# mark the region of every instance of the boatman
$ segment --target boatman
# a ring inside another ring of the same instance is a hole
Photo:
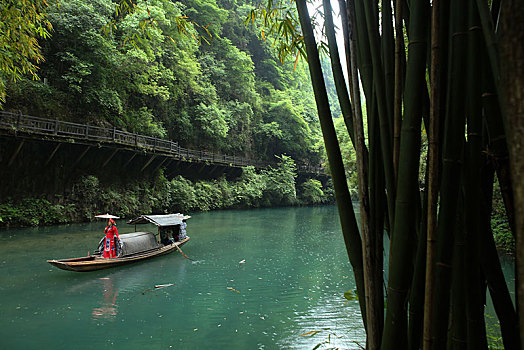
[[[115,241],[115,235],[119,241],[119,236],[115,221],[110,218],[108,222],[108,226],[106,227],[104,231],[106,235],[104,244],[103,255],[104,258],[116,258]]]
[[[187,224],[185,218],[181,223],[179,231],[179,235],[178,240],[181,241],[187,238]]]

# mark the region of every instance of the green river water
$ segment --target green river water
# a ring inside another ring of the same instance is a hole
[[[357,300],[345,301],[343,293],[356,288],[342,238],[336,206],[267,209],[197,213],[188,222],[188,233],[191,239],[183,248],[184,253],[195,261],[189,261],[177,252],[142,262],[111,269],[82,273],[59,270],[46,263],[46,259],[82,256],[94,249],[103,234],[104,222],[47,227],[0,230],[0,349],[78,349],[111,348],[141,349],[313,349],[317,344],[328,342],[321,347],[357,349],[366,342]],[[117,220],[120,233],[133,232],[134,227]],[[502,260],[506,272],[511,273],[512,260]],[[159,284],[174,284],[167,287],[154,289]],[[147,226],[148,230],[156,231],[155,227]]]
[[[320,207],[268,209],[198,213],[188,220],[188,235],[192,238],[183,248],[184,253],[195,261],[187,260],[177,252],[146,261],[111,269],[82,273],[59,270],[46,263],[46,259],[82,256],[94,249],[103,233],[105,222],[33,228],[15,229],[0,231],[0,349],[83,349],[106,348],[147,349],[253,349],[310,348],[329,339],[331,347],[356,348],[365,341],[358,302],[344,300],[343,293],[355,287],[340,228],[336,207]],[[134,227],[117,220],[120,233],[133,232]],[[168,287],[153,289],[158,284],[174,284]],[[311,336],[301,336],[310,331],[321,331]]]

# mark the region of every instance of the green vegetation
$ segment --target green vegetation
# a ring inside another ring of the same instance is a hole
[[[8,81],[6,102],[3,107],[7,111],[21,111],[30,115],[111,127],[172,140],[185,147],[264,160],[274,160],[274,155],[286,154],[298,162],[317,165],[321,163],[322,146],[306,64],[281,64],[270,44],[258,38],[254,25],[246,26],[242,21],[253,6],[250,0],[231,1],[223,0],[169,2],[160,0],[135,2],[136,6],[129,10],[129,3],[106,0],[62,0],[58,2],[50,2],[44,17],[53,27],[52,36],[40,41],[42,59],[38,69],[39,81],[20,76],[17,82]],[[201,37],[208,41],[196,40]]]
[[[515,251],[515,239],[513,235],[506,215],[506,211],[502,197],[499,185],[497,180],[494,187],[493,206],[491,220],[491,227],[493,231],[493,236],[498,249],[506,253],[514,255]]]
[[[524,303],[524,287],[519,285],[519,307],[515,308],[501,269],[494,238],[508,239],[509,226],[517,238],[516,250],[524,253],[524,200],[521,113],[524,103],[519,96],[524,76],[521,64],[524,51],[515,49],[516,38],[523,39],[524,12],[515,0],[505,3],[477,0],[443,2],[424,0],[394,1],[340,1],[344,47],[338,48],[330,0],[323,1],[323,21],[316,21],[319,15],[308,0],[265,1],[264,7],[250,13],[249,19],[260,22],[261,30],[274,37],[281,57],[302,55],[307,59],[327,156],[332,175],[344,240],[354,275],[369,349],[415,349],[488,348],[484,306],[488,287],[496,310],[504,346],[509,349],[517,348],[524,335],[523,317],[517,332],[518,312]],[[319,53],[322,49],[330,53],[332,74],[345,124],[333,121],[333,106],[330,102]],[[355,167],[360,205],[360,226],[356,225],[348,183],[355,183]],[[384,281],[384,231],[390,236],[389,273]],[[340,50],[347,60],[348,83],[341,67]],[[524,265],[517,254],[518,279],[524,278]],[[349,142],[356,151],[355,159],[347,152]],[[495,176],[500,183],[500,191],[494,195]],[[365,96],[365,114],[361,109],[361,93]]]
[[[238,181],[217,180],[192,182],[183,178],[167,179],[161,174],[154,180],[127,179],[122,173],[118,184],[109,184],[93,170],[85,169],[85,176],[70,188],[70,184],[55,187],[64,193],[40,195],[31,191],[30,181],[7,194],[13,199],[2,200],[0,215],[4,224],[37,225],[89,219],[100,210],[127,216],[142,212],[191,211],[227,208],[322,203],[333,197],[333,192],[312,179],[295,186],[296,174],[294,163],[317,165],[323,163],[324,153],[307,66],[303,62],[282,64],[272,44],[259,37],[257,28],[251,24],[246,26],[243,21],[256,2],[249,0],[230,1],[222,0],[168,2],[164,1],[63,0],[48,3],[37,1],[26,24],[35,31],[26,33],[35,45],[35,57],[25,57],[26,62],[39,61],[37,80],[35,65],[29,75],[18,74],[16,79],[5,80],[7,69],[2,65],[1,81],[6,83],[6,100],[1,107],[7,111],[22,112],[31,115],[121,129],[176,141],[180,146],[274,162],[275,155],[282,155],[280,166],[257,173],[253,168],[246,168]],[[1,64],[11,64],[7,57],[0,57]],[[44,28],[53,29],[50,36]],[[18,2],[11,9],[17,9]]]
[[[52,200],[30,197],[17,200],[9,199],[0,205],[0,226],[34,226],[93,220],[94,215],[105,211],[127,218],[147,213],[191,212],[233,208],[247,208],[288,205],[320,204],[333,201],[329,187],[323,187],[319,180],[310,179],[301,184],[297,184],[294,162],[291,158],[283,156],[278,166],[257,173],[253,167],[243,168],[242,176],[234,181],[227,181],[224,177],[214,180],[193,182],[180,176],[168,181],[161,171],[151,182],[138,181],[120,184],[101,184],[98,178],[91,175],[80,178],[68,196],[57,197]],[[297,197],[297,187],[302,190]]]
[[[517,1],[472,0],[447,2],[416,0],[388,2],[357,0],[340,3],[344,35],[344,48],[337,48],[330,0],[324,0],[323,21],[312,20],[307,0],[268,1],[258,13],[250,0],[137,1],[127,15],[114,14],[115,3],[110,0],[64,0],[49,7],[46,17],[54,28],[53,36],[41,44],[43,61],[40,70],[41,81],[22,80],[8,85],[5,109],[41,116],[106,125],[174,140],[185,146],[264,160],[283,154],[279,166],[258,173],[247,167],[238,181],[219,180],[192,182],[181,177],[166,179],[161,173],[153,181],[103,185],[93,176],[84,176],[66,198],[8,201],[1,206],[1,222],[28,220],[29,225],[64,220],[69,212],[87,219],[102,208],[125,217],[140,212],[182,211],[324,202],[332,194],[313,179],[297,185],[294,161],[315,165],[327,157],[347,251],[354,274],[369,349],[439,349],[461,347],[486,348],[488,344],[484,306],[487,286],[491,290],[505,348],[517,348],[524,335],[524,317],[517,315],[524,303],[524,284],[519,286],[518,305],[515,309],[501,270],[494,238],[503,246],[511,247],[511,236],[517,237],[517,259],[524,256],[524,178],[522,97],[524,51],[514,42],[523,42],[523,13]],[[391,237],[388,281],[384,281],[384,231]],[[356,219],[352,201],[357,183],[360,202],[360,227]],[[338,51],[344,49],[350,82],[346,83]],[[323,23],[327,41],[317,45],[318,23]],[[319,49],[330,53],[331,69],[320,58]],[[524,279],[524,264],[517,260],[518,279]],[[307,57],[310,78],[299,57]],[[293,63],[277,64],[287,57],[294,57]],[[325,79],[323,70],[330,70],[334,79]],[[209,45],[194,39],[210,36]],[[500,183],[500,192],[494,188],[495,176]],[[520,318],[520,333],[515,326]]]
[[[19,1],[13,0],[5,0],[0,7],[0,107],[5,101],[6,89],[6,85],[8,81],[16,82],[22,79],[23,75],[27,75],[33,79],[38,79],[37,71],[39,67],[36,65],[44,60],[38,38],[49,38],[52,27],[51,23],[46,19],[46,10],[48,3],[44,0]]]

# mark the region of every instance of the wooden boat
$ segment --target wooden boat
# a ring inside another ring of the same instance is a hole
[[[168,215],[156,215],[142,216],[127,222],[131,224],[152,223],[159,227],[158,241],[153,232],[136,232],[120,235],[120,240],[122,243],[122,250],[119,257],[113,258],[103,258],[100,250],[93,255],[82,257],[68,259],[52,260],[47,260],[48,263],[58,268],[65,270],[81,272],[91,271],[109,268],[143,260],[171,253],[190,240],[187,236],[179,240],[169,239],[168,233],[178,232],[178,226],[182,224],[182,221],[190,217],[179,214],[172,214]]]
[[[173,243],[154,249],[131,255],[114,258],[104,258],[99,255],[94,255],[76,258],[55,260],[47,260],[47,262],[54,266],[64,270],[81,272],[99,270],[118,266],[158,256],[167,254],[177,250],[177,247],[182,245],[189,241],[189,236],[187,238],[179,242]]]

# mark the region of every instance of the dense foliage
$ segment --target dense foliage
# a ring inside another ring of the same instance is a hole
[[[14,0],[4,0],[0,8],[0,107],[5,100],[6,81],[17,81],[21,79],[23,75],[27,75],[34,79],[38,78],[37,71],[38,67],[37,64],[44,60],[40,50],[40,45],[37,38],[48,38],[52,27],[50,22],[46,18],[45,11],[48,5],[45,0],[18,1]]]
[[[178,141],[182,146],[250,157],[254,159],[273,160],[273,155],[285,154],[302,163],[319,164],[321,145],[311,87],[305,65],[280,64],[268,43],[257,37],[255,29],[242,21],[252,7],[249,0],[231,1],[138,1],[135,10],[125,15],[115,13],[115,7],[119,2],[108,0],[62,0],[49,6],[46,17],[53,26],[52,36],[41,42],[43,59],[39,71],[40,81],[27,79],[8,84],[6,110],[21,111],[35,116],[56,118],[97,125],[108,125],[129,131]]]
[[[0,205],[0,225],[27,226],[44,225],[93,220],[94,215],[107,211],[123,217],[128,218],[146,213],[161,213],[203,211],[218,209],[239,208],[248,208],[287,205],[320,204],[333,201],[332,191],[318,180],[310,179],[300,184],[296,182],[296,172],[293,160],[284,156],[276,167],[257,173],[253,167],[243,168],[242,176],[234,181],[228,181],[223,177],[219,179],[193,182],[181,176],[168,180],[161,171],[151,182],[137,181],[120,184],[104,185],[93,175],[84,176],[77,181],[69,195],[55,198],[51,201],[47,199],[30,197],[15,201],[10,199]]]

